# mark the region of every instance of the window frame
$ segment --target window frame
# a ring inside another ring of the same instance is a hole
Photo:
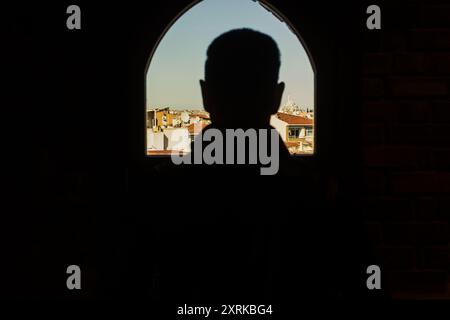
[[[287,16],[282,13],[272,4],[267,0],[257,0],[264,8],[272,13],[276,18],[285,23],[301,44],[307,55],[314,75],[313,83],[314,89],[314,111],[313,128],[314,132],[313,137],[313,144],[314,148],[312,153],[298,154],[291,154],[292,158],[301,157],[314,157],[317,152],[317,113],[317,74],[316,65],[311,53],[311,52],[297,29]],[[167,33],[178,20],[181,17],[195,6],[205,0],[191,0],[191,2],[175,16],[165,28],[158,38],[151,51],[146,62],[144,73],[144,86],[146,89],[148,70],[154,55],[161,42]],[[147,91],[145,88],[144,109],[144,121],[145,125],[144,142],[144,149],[143,153],[145,158],[170,158],[170,155],[148,155],[147,144],[147,102],[148,100]],[[289,136],[287,142],[289,141]]]

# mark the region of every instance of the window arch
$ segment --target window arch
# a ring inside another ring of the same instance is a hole
[[[203,107],[199,84],[199,80],[203,78],[204,65],[207,48],[213,39],[225,32],[239,28],[249,28],[268,34],[277,42],[281,55],[280,81],[285,82],[286,86],[278,113],[271,116],[270,124],[277,129],[291,154],[300,155],[310,155],[315,153],[316,127],[315,88],[315,65],[302,39],[291,23],[279,12],[266,1],[218,0],[200,0],[192,3],[186,8],[168,25],[150,54],[145,71],[146,108],[145,147],[147,156],[168,155],[173,151],[181,151],[188,152],[188,146],[174,146],[172,136],[176,133],[186,135],[190,141],[206,126],[212,121]]]

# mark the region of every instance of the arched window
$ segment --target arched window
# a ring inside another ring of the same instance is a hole
[[[191,141],[206,126],[213,121],[203,107],[199,80],[204,78],[204,66],[208,46],[215,38],[227,31],[240,28],[249,28],[269,35],[277,42],[281,55],[281,63],[279,80],[286,84],[279,111],[271,116],[270,123],[279,133],[292,155],[310,155],[315,153],[315,69],[310,57],[299,35],[283,15],[264,1],[244,0],[204,0],[195,2],[181,13],[168,27],[160,38],[147,63],[146,78],[146,152],[147,156],[168,155],[173,151],[188,152],[189,146],[173,142],[173,136],[186,136],[186,141]]]

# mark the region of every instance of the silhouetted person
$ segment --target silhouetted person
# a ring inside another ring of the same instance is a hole
[[[270,180],[258,177],[260,166],[238,165],[198,165],[172,166],[159,172],[177,176],[168,187],[149,196],[153,214],[161,220],[155,230],[156,238],[153,242],[157,251],[154,293],[157,299],[179,303],[186,301],[226,303],[233,302],[274,303],[291,301],[293,306],[306,298],[316,300],[325,298],[358,297],[360,288],[365,285],[364,270],[358,262],[360,240],[351,233],[356,230],[335,207],[327,203],[324,188],[320,187],[314,173],[300,161],[293,164],[285,145],[280,140],[280,174],[285,175],[296,174],[295,178]],[[211,115],[212,124],[208,129],[215,128],[223,132],[227,129],[269,129],[270,116],[278,111],[285,84],[279,81],[280,51],[272,38],[259,32],[247,29],[228,31],[215,39],[208,48],[205,66],[205,79],[200,82],[205,108]],[[255,175],[254,179],[242,178],[245,174]]]
[[[252,128],[269,128],[270,115],[277,112],[280,105],[285,83],[278,82],[280,65],[280,53],[277,45],[272,38],[264,34],[248,29],[229,31],[215,39],[208,48],[205,66],[205,79],[200,82],[205,110],[209,111],[214,126],[218,128],[241,128],[245,129]]]
[[[227,32],[216,38],[210,45],[207,51],[204,80],[200,80],[204,109],[209,112],[212,124],[206,128],[204,132],[212,128],[220,130],[225,138],[227,129],[241,129],[245,131],[252,129],[256,130],[263,129],[268,131],[267,147],[271,156],[278,155],[279,162],[276,174],[281,175],[293,175],[297,174],[291,162],[290,155],[282,140],[279,136],[277,146],[270,144],[270,130],[276,130],[270,126],[270,117],[277,112],[280,106],[285,84],[279,81],[280,59],[280,53],[276,42],[268,35],[249,29],[240,29]],[[186,174],[197,174],[201,171],[207,170],[215,174],[260,175],[261,165],[258,158],[258,164],[252,165],[247,161],[245,165],[210,165],[194,166],[190,164],[182,167]],[[178,175],[180,170],[174,169],[169,170],[165,167],[159,171],[163,174]],[[249,160],[249,153],[253,148],[246,142],[246,160]],[[193,154],[195,149],[192,144],[191,149]],[[198,135],[196,139],[202,138]]]

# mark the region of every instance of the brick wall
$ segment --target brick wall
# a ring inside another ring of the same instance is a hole
[[[382,10],[382,30],[371,36],[364,59],[363,92],[364,100],[362,133],[364,144],[364,175],[367,186],[365,219],[373,241],[385,278],[394,298],[450,298],[449,254],[450,176],[450,5],[443,2],[411,1],[388,7],[380,6]]]

